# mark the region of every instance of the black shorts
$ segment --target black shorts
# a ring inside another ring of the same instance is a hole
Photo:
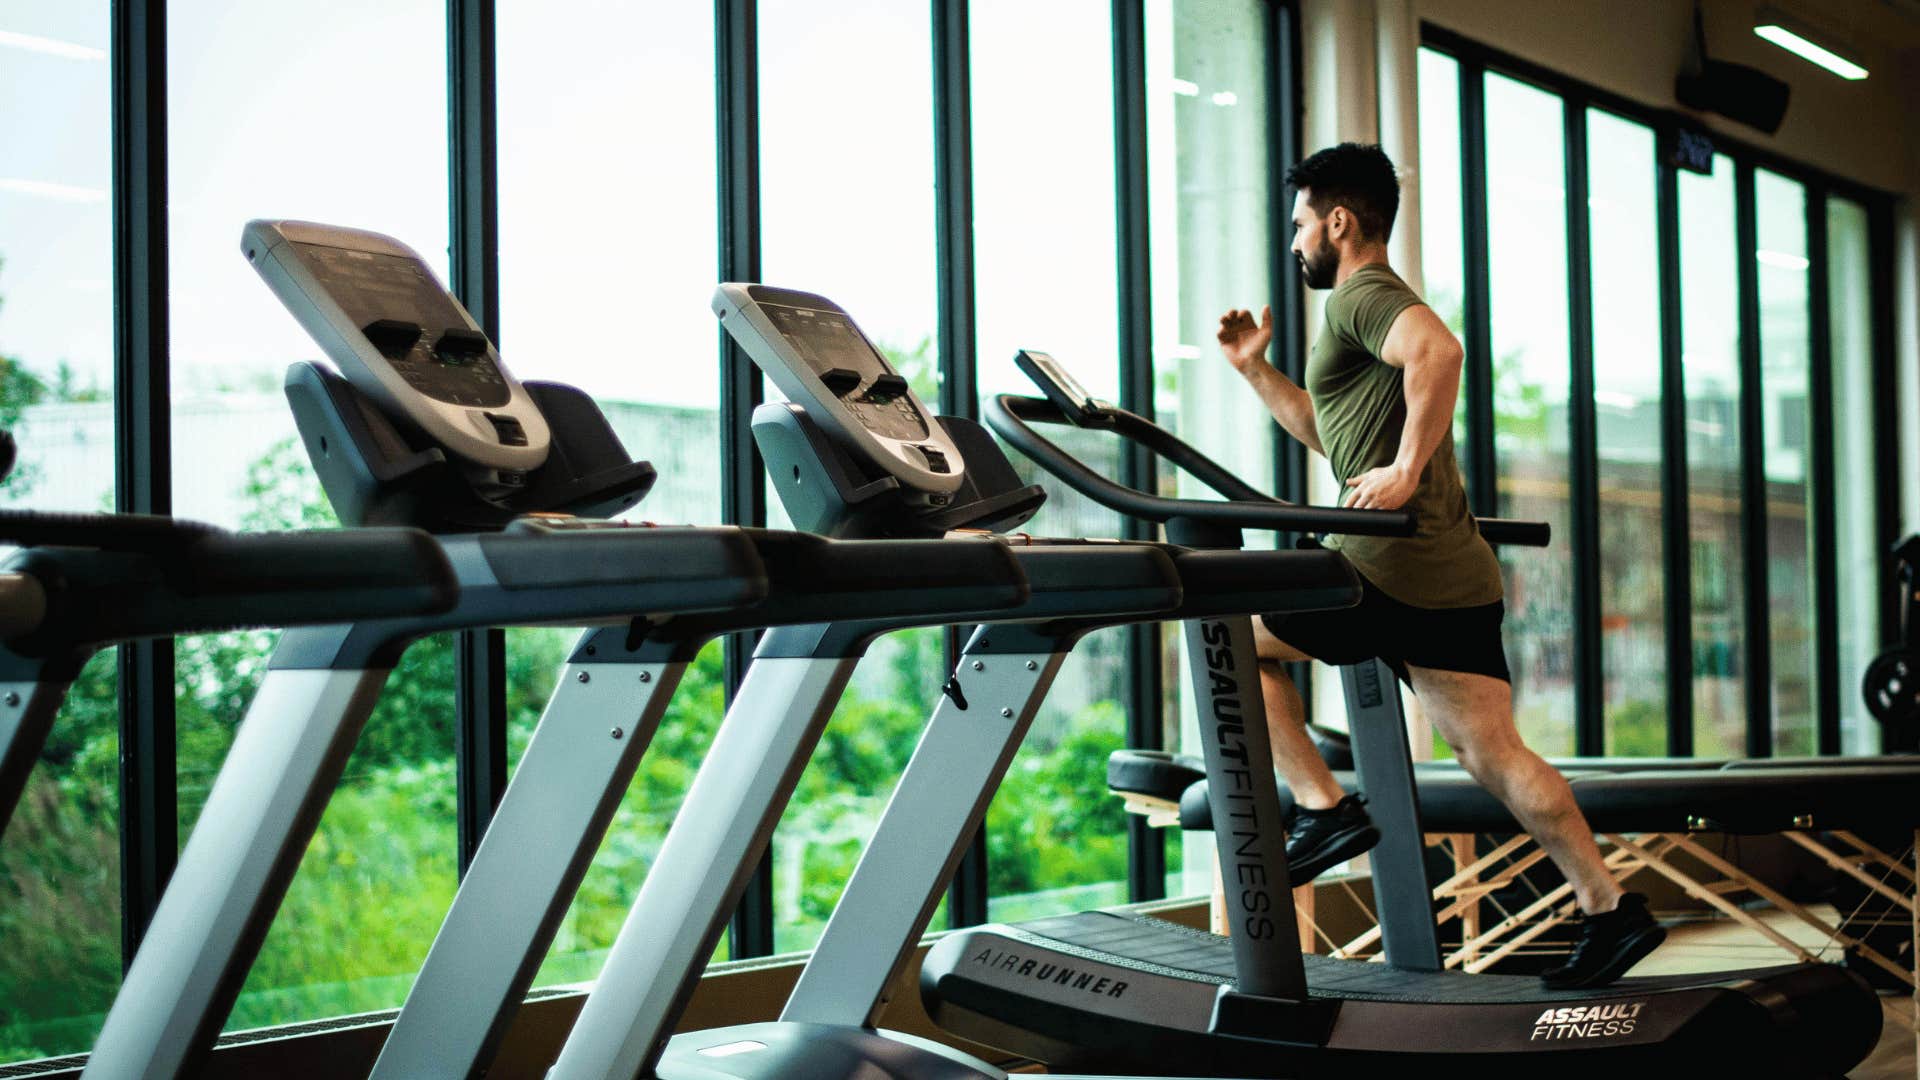
[[[1261,617],[1268,630],[1281,641],[1322,662],[1339,666],[1378,658],[1385,660],[1402,681],[1409,681],[1407,665],[1481,675],[1512,682],[1500,632],[1505,610],[1502,600],[1473,607],[1437,609],[1407,605],[1385,594],[1362,576],[1363,594],[1358,606],[1326,611],[1269,613]]]

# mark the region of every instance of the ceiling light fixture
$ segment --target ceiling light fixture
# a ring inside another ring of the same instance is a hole
[[[1762,8],[1756,15],[1755,35],[1846,80],[1857,81],[1868,77],[1868,69],[1844,55],[1833,46],[1829,35],[1829,44],[1822,44],[1814,38],[1824,36],[1772,8]]]
[[[107,55],[105,50],[44,37],[4,30],[0,30],[0,45],[71,59],[96,61],[105,59]]]

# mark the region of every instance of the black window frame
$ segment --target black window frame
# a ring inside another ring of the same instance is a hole
[[[1841,751],[1840,702],[1858,674],[1839,671],[1831,404],[1832,385],[1825,205],[1834,196],[1861,204],[1869,214],[1873,377],[1877,385],[1893,386],[1894,360],[1892,195],[1714,130],[1684,112],[1644,104],[1488,46],[1434,22],[1421,23],[1421,45],[1456,60],[1460,86],[1467,290],[1467,467],[1474,510],[1484,515],[1494,510],[1494,484],[1474,481],[1495,475],[1488,291],[1484,78],[1489,71],[1527,83],[1561,98],[1567,158],[1569,290],[1572,376],[1570,477],[1575,627],[1575,744],[1580,754],[1600,754],[1605,744],[1600,662],[1598,463],[1592,382],[1590,220],[1585,207],[1585,116],[1591,107],[1648,126],[1656,138],[1656,213],[1662,366],[1662,471],[1668,755],[1686,757],[1694,754],[1688,506],[1682,340],[1676,145],[1679,132],[1708,134],[1716,150],[1734,161],[1738,246],[1742,253],[1755,247],[1753,176],[1761,168],[1802,184],[1807,194],[1809,257],[1810,558],[1814,576],[1816,753],[1830,755]],[[1750,255],[1738,259],[1743,513],[1741,519],[1745,605],[1743,671],[1747,705],[1746,751],[1755,758],[1773,754],[1772,695],[1761,402],[1757,271]],[[1898,527],[1898,457],[1885,455],[1875,476],[1877,539],[1881,550],[1890,550]],[[1877,444],[1895,433],[1895,406],[1882,399],[1873,419]],[[1879,637],[1887,641],[1895,630],[1890,598],[1879,611]],[[1892,567],[1882,563],[1877,592],[1892,597]]]

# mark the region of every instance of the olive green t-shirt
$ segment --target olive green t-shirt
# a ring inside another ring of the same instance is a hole
[[[1370,469],[1391,464],[1398,455],[1406,413],[1403,371],[1379,359],[1393,322],[1404,310],[1423,301],[1391,269],[1375,263],[1358,269],[1330,293],[1325,306],[1325,326],[1310,351],[1305,376],[1320,439],[1344,495],[1348,480]],[[1341,550],[1364,576],[1387,595],[1406,604],[1428,608],[1457,608],[1491,603],[1503,597],[1500,566],[1469,512],[1449,430],[1427,463],[1407,507],[1416,517],[1417,534],[1404,538],[1353,536],[1330,537],[1326,545]]]

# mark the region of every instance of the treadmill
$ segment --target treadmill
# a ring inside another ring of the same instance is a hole
[[[517,381],[476,325],[411,248],[378,234],[305,223],[255,221],[243,232],[242,249],[268,284],[341,369],[295,364],[286,388],[305,447],[340,518],[347,524],[405,524],[435,533],[458,584],[458,600],[435,615],[395,614],[284,634],[86,1065],[84,1076],[153,1079],[194,1075],[215,1041],[386,676],[411,641],[444,630],[539,624],[589,626],[515,775],[515,790],[559,796],[531,833],[488,834],[481,850],[520,848],[529,885],[544,876],[577,882],[691,655],[682,647],[711,619],[758,627],[820,606],[866,608],[881,614],[969,612],[1012,605],[1027,595],[1020,567],[994,544],[962,543],[935,565],[919,557],[924,546],[846,543],[768,530],[631,526],[597,520],[635,505],[654,480],[652,466],[630,458],[591,399],[570,387]],[[480,881],[498,884],[503,861],[493,854],[475,867]]]
[[[1300,953],[1290,920],[1275,933],[1259,934],[1241,906],[1229,904],[1230,939],[1147,918],[1099,912],[972,928],[942,939],[924,961],[921,990],[932,1018],[950,1031],[1073,1071],[1267,1077],[1404,1075],[1409,1069],[1464,1068],[1486,1076],[1618,1075],[1634,1067],[1669,1076],[1683,1066],[1776,1075],[1839,1075],[1869,1054],[1882,1027],[1879,1002],[1863,980],[1835,965],[1792,965],[1713,974],[1624,979],[1604,988],[1551,992],[1530,976],[1469,975],[1443,970],[1420,949],[1389,952],[1386,963],[1335,960]],[[1046,390],[1046,399],[1002,395],[989,404],[988,421],[1000,435],[1080,492],[1123,512],[1153,520],[1197,542],[1179,504],[1120,487],[1071,458],[1031,426],[1048,422],[1106,430],[1151,449],[1230,498],[1259,501],[1267,498],[1152,422],[1088,397],[1049,356],[1028,352],[1020,363]],[[1411,760],[1402,729],[1395,737],[1355,741],[1362,771],[1405,777],[1397,793],[1366,782],[1377,807],[1390,794],[1411,805]],[[1248,868],[1284,884],[1284,859],[1256,864],[1230,850],[1231,829],[1215,831],[1228,881],[1241,880]],[[1393,697],[1390,674],[1348,694]],[[1413,828],[1394,822],[1385,831],[1419,843],[1416,806]],[[1273,788],[1252,795],[1272,815]],[[1208,761],[1212,790],[1226,786]],[[1379,857],[1399,858],[1384,842]]]
[[[1352,605],[1359,580],[1344,559],[1330,552],[1236,552],[1105,541],[1046,541],[1009,535],[1035,586],[1028,603],[975,629],[793,998],[779,1021],[668,1037],[736,891],[696,909],[676,902],[664,870],[684,831],[765,836],[786,798],[747,809],[700,799],[709,775],[719,768],[795,773],[812,750],[813,740],[762,741],[745,763],[712,754],[556,1063],[549,1078],[876,1077],[1005,1077],[1003,1071],[935,1042],[875,1028],[889,983],[908,960],[1066,654],[1082,635],[1099,627],[1149,619],[1194,618],[1216,663],[1252,671],[1251,623],[1212,616],[1267,606],[1308,610]],[[940,505],[894,484],[912,474],[960,475],[966,498],[990,505],[1016,500],[1032,511],[1043,491],[1023,484],[984,427],[961,418],[931,416],[843,309],[819,295],[759,285],[724,284],[713,299],[723,325],[790,400],[757,409],[753,428],[773,482],[794,520],[811,528],[934,536],[946,525]],[[1413,525],[1407,514],[1262,506],[1265,522],[1296,528],[1333,520],[1353,529],[1405,534]],[[1166,573],[1150,603],[1115,557],[1119,553]],[[1242,699],[1233,679],[1213,680],[1209,699],[1223,715],[1238,712]],[[697,872],[745,876],[760,848],[733,848],[733,863]],[[1265,752],[1248,741],[1220,747],[1222,758]],[[822,639],[868,633],[859,625],[823,629]],[[1279,851],[1277,827],[1259,837]]]
[[[191,521],[137,514],[71,514],[0,509],[0,544],[19,546],[0,565],[0,834],[4,831],[72,682],[91,655],[117,642],[246,628],[321,625],[363,619],[433,616],[454,606],[457,579],[436,541],[421,530],[391,528],[239,535]]]

